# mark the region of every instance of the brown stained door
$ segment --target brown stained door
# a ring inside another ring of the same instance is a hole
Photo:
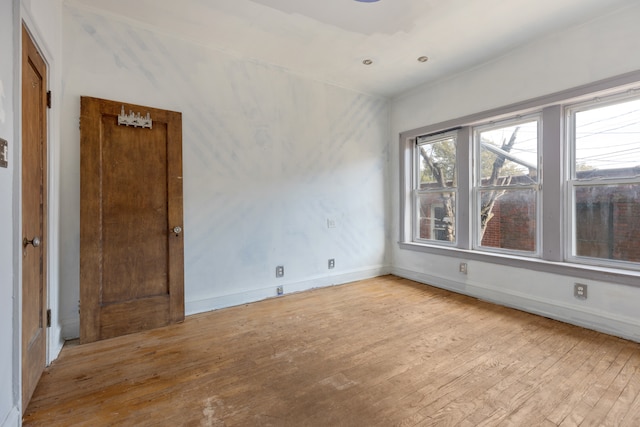
[[[46,180],[47,162],[47,124],[46,120],[47,98],[47,69],[44,61],[27,31],[22,27],[22,173],[21,177],[22,195],[22,347],[22,408],[24,413],[46,364],[46,344],[47,282],[46,277],[47,213],[47,184]]]
[[[180,113],[89,97],[81,97],[81,186],[80,263],[80,342],[85,343],[163,326],[182,321],[184,317],[183,262],[182,130]],[[123,107],[126,115],[150,115],[152,128],[144,128],[117,124]]]

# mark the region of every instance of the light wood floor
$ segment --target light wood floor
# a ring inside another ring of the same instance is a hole
[[[80,425],[171,426],[466,426],[640,426],[640,344],[498,306],[390,276],[329,288],[325,288],[189,317],[183,324],[85,345],[66,345],[60,356],[44,374],[25,416],[25,425],[60,426]]]

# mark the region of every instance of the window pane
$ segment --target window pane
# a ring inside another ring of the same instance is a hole
[[[445,193],[429,193],[418,197],[419,238],[429,240],[455,242],[455,193],[447,192]]]
[[[477,134],[476,143],[480,144],[480,169],[479,173],[480,179],[479,186],[494,186],[527,185],[537,183],[538,145],[538,120],[525,123],[482,131]]]
[[[431,142],[418,145],[419,169],[419,175],[418,177],[420,189],[454,187],[456,186],[456,146],[454,137],[449,137],[438,139]]]
[[[640,176],[640,99],[577,112],[575,116],[575,170],[577,179],[608,178],[629,177]]]
[[[575,241],[576,255],[590,257],[636,262],[640,261],[640,198],[640,185],[635,184],[617,185],[578,187],[575,191]]]
[[[536,237],[537,197],[536,190],[528,190],[500,191],[480,191],[481,205],[481,222],[480,226],[481,246],[532,252],[536,251]]]

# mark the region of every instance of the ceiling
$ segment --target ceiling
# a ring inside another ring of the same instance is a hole
[[[281,67],[293,73],[363,92],[389,97],[400,94],[415,86],[442,78],[490,60],[531,41],[582,23],[632,4],[638,0],[380,0],[376,2],[360,2],[351,0],[66,0],[66,4],[94,8],[135,21],[143,25],[240,57]],[[418,62],[419,56],[428,56],[428,62]],[[362,64],[365,59],[371,59],[371,65]]]

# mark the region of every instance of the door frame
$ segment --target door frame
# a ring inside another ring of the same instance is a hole
[[[14,311],[15,315],[14,342],[14,364],[16,368],[13,373],[15,394],[19,402],[20,414],[26,409],[22,400],[22,324],[23,314],[22,309],[23,299],[22,226],[23,228],[22,157],[23,142],[22,137],[23,125],[22,104],[22,51],[24,44],[22,36],[23,27],[30,37],[41,56],[47,68],[45,79],[48,91],[52,85],[53,64],[51,51],[33,19],[20,1],[20,12],[16,18],[14,35],[16,48],[14,54],[15,62],[18,66],[15,76],[14,97],[14,106],[15,118],[13,158],[14,194],[18,195],[14,200],[14,213],[15,217],[13,230],[14,248],[14,266],[17,271],[14,281]],[[45,206],[44,221],[43,250],[46,255],[43,260],[44,285],[46,289],[46,296],[44,303],[52,312],[52,320],[57,317],[57,305],[52,307],[52,289],[51,282],[53,261],[52,257],[54,244],[52,223],[59,219],[55,212],[60,203],[53,197],[52,184],[54,179],[53,154],[52,109],[48,107],[45,111],[46,119],[45,140],[46,152],[43,160],[45,171],[43,191],[47,200]],[[51,328],[45,328],[45,366],[49,365],[59,352],[52,344]]]

